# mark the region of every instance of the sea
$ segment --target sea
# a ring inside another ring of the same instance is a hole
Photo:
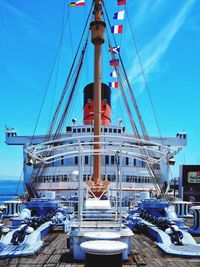
[[[17,195],[20,195],[24,193],[24,190],[23,181],[20,181],[20,184],[19,181],[20,180],[13,180],[15,179],[9,180],[1,179],[0,182],[0,204],[3,204],[4,201],[14,199],[12,200],[16,199]]]

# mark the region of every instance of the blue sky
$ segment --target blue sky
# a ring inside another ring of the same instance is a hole
[[[0,175],[19,177],[22,169],[22,148],[4,145],[4,129],[5,125],[16,128],[18,135],[32,135],[51,72],[53,73],[48,87],[47,95],[37,129],[37,133],[46,133],[57,100],[62,89],[86,19],[92,1],[86,0],[86,7],[67,8],[67,4],[71,1],[57,0],[0,0],[0,84],[1,88],[0,109]],[[132,29],[136,40],[149,89],[159,124],[160,129],[163,136],[175,136],[178,131],[188,131],[188,145],[177,158],[177,166],[173,171],[173,175],[178,175],[178,165],[184,163],[200,163],[200,113],[199,109],[200,89],[200,4],[200,0],[127,0],[126,10],[130,19],[131,29],[125,13],[123,34],[116,37],[117,42],[121,47],[121,54],[147,128],[150,134],[157,135],[158,133],[137,56],[133,42]],[[92,45],[87,52],[86,57],[87,62],[84,66],[82,75],[78,84],[79,90],[74,100],[74,104],[78,108],[71,110],[69,115],[77,117],[80,123],[82,119],[82,91],[85,84],[92,81],[93,74],[92,53]],[[120,113],[123,108],[119,94],[115,89],[112,93],[113,105],[113,123],[117,122],[117,118],[121,117],[128,128],[127,116]],[[103,62],[103,81],[107,84],[110,80],[108,75],[111,70],[108,65],[110,58],[105,43]],[[112,20],[112,14],[124,8],[116,6],[116,0],[106,0],[106,4],[112,25],[117,23]],[[58,50],[59,54],[55,66],[54,61]]]

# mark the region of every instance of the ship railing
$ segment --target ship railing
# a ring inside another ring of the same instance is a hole
[[[98,135],[100,136],[94,135],[81,135],[79,136],[63,138],[46,142],[35,145],[32,145],[26,148],[26,150],[30,150],[40,148],[39,150],[43,148],[55,146],[57,148],[64,146],[58,144],[63,144],[67,142],[70,142],[66,145],[70,146],[74,146],[76,144],[71,142],[74,140],[78,143],[80,143],[84,144],[86,140],[90,139],[90,141],[88,141],[88,144],[94,143],[93,140],[96,137],[100,137],[103,143],[107,139],[106,143],[107,142],[109,142],[109,139],[113,144],[113,140],[118,140],[123,141],[124,146],[125,145],[129,144],[132,146],[136,145],[136,147],[140,147],[141,148],[149,146],[152,147],[159,147],[159,149],[164,151],[168,153],[171,150],[174,154],[177,150],[168,146],[164,145],[163,144],[151,141],[128,136],[120,135],[119,136],[113,135]],[[84,143],[81,142],[85,141],[84,142]]]
[[[142,140],[132,137],[119,136],[101,135],[101,142],[96,142],[92,139],[98,136],[86,136],[70,137],[47,142],[40,144],[27,147],[25,151],[32,159],[38,162],[42,162],[47,164],[56,161],[60,160],[60,157],[68,158],[81,155],[79,153],[87,155],[104,154],[114,155],[119,147],[121,147],[121,156],[132,157],[138,158],[151,163],[159,163],[164,158],[169,158],[179,152],[176,150],[167,146],[146,140]],[[101,149],[97,150],[93,148],[95,144],[101,144]],[[71,143],[73,139],[75,142]],[[158,149],[153,149],[156,147]],[[109,140],[112,139],[112,142]]]

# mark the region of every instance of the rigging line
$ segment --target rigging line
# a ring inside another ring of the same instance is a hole
[[[77,74],[75,78],[75,80],[70,94],[69,97],[66,107],[61,118],[61,120],[57,128],[56,133],[60,134],[59,133],[61,128],[62,128],[64,121],[66,118],[66,114],[70,106],[75,90],[75,86],[76,86],[78,80],[78,76],[79,76],[82,65],[82,61],[81,60],[80,64]]]
[[[83,64],[84,54],[85,56],[85,51],[87,47],[89,34],[87,36],[86,42],[82,51],[81,57],[79,62],[78,71],[76,75],[74,83],[70,94],[69,97],[68,101],[62,116],[60,122],[58,126],[55,134],[53,138],[53,140],[58,133],[59,135],[59,130],[61,129],[62,125],[64,122],[65,116],[71,103],[72,98],[75,90],[76,82],[77,84],[79,74]]]
[[[63,24],[62,29],[60,41],[58,47],[58,48],[54,61],[50,76],[48,82],[46,90],[44,96],[40,110],[40,111],[37,121],[34,131],[33,135],[31,139],[31,143],[32,145],[33,138],[35,134],[36,130],[39,120],[41,113],[44,103],[46,97],[50,82],[52,77],[53,71],[55,67],[55,63],[56,63],[58,57],[60,57],[60,52],[62,44],[63,38],[63,32],[65,31],[66,23],[65,26],[63,21]],[[39,170],[37,174],[37,175],[39,174],[42,167],[42,163],[40,167],[39,166]],[[49,138],[48,134],[47,137],[44,139],[46,140],[50,139]],[[63,15],[63,19],[64,21],[64,17]]]
[[[155,186],[158,186],[160,190],[160,192],[162,192],[162,188],[159,176],[158,178],[155,172],[152,165],[147,162],[147,167],[149,172],[153,179],[153,182],[155,179]],[[137,134],[138,131],[136,126],[133,120],[132,119],[130,107],[126,105],[128,104],[127,99],[125,100],[126,97],[125,93],[121,85],[120,84],[120,90],[122,89],[123,92],[122,93],[123,100],[127,101],[125,102],[126,106],[129,110],[128,113],[131,124],[132,127],[135,133]],[[120,61],[122,64],[125,76],[126,77],[129,84],[130,85],[125,69],[123,62],[119,54]],[[109,19],[106,8],[105,9],[105,5],[104,7],[106,15],[110,28],[111,28],[110,20]],[[116,40],[115,39],[114,34],[112,35],[116,46],[117,46]],[[140,124],[142,121],[142,126],[143,124],[142,130],[144,126],[144,130],[145,128],[145,127],[143,123],[143,120],[140,121],[140,118],[139,120]],[[137,104],[138,103],[134,103],[136,104],[136,112],[139,111]],[[147,156],[149,156],[149,153],[142,149]],[[108,35],[109,43],[110,49],[111,47],[111,43]],[[118,75],[120,79],[120,74],[118,71]],[[117,67],[115,67],[116,72],[117,71]],[[122,78],[121,80],[121,84],[122,84]],[[113,53],[112,56],[114,56]],[[108,29],[107,32],[108,34]],[[119,81],[120,83],[120,80]],[[140,139],[140,136],[139,137]]]
[[[48,131],[48,140],[49,138],[51,133],[54,126],[55,126],[55,122],[57,118],[57,116],[60,111],[62,103],[63,100],[67,90],[70,78],[75,64],[78,54],[82,41],[83,37],[85,33],[86,28],[88,24],[88,23],[91,13],[93,5],[92,3],[92,5],[89,12],[85,26],[80,39],[75,56],[73,60],[72,66],[71,67],[66,81],[61,95],[59,101],[58,105],[54,113],[54,115],[52,119],[52,122]]]
[[[117,67],[115,65],[115,70],[117,73],[118,78],[120,86],[120,90],[128,113],[129,119],[131,123],[132,128],[137,137],[140,139],[140,136],[137,128],[132,116],[132,113],[124,90],[121,76]],[[108,32],[108,29],[106,28],[108,39],[109,48],[111,51],[112,47]],[[111,25],[109,19],[105,6],[104,7],[106,14],[106,16],[111,30]],[[113,53],[111,53],[112,59],[115,59],[115,57]],[[114,35],[112,35],[114,39],[115,43],[116,46],[116,39],[115,41]]]
[[[24,165],[21,172],[20,178],[18,182],[17,187],[15,193],[18,194],[19,187],[21,182],[24,171]]]
[[[132,128],[136,135],[139,139],[141,138],[132,116],[132,113],[125,93],[122,79],[117,67],[115,67],[115,69],[118,74],[118,79],[119,81],[121,94],[127,110],[128,112],[129,119],[131,123]],[[149,171],[153,178],[154,176],[155,178],[155,174],[151,165],[147,162],[147,167]],[[149,156],[148,152],[146,153],[146,152],[142,147],[141,149],[145,155],[146,154]],[[110,40],[108,35],[108,40],[110,49],[111,49],[111,45]],[[111,54],[113,59],[114,58],[115,58],[113,54]]]
[[[131,110],[128,103],[127,98],[125,94],[124,90],[122,86],[122,80],[120,76],[120,73],[118,72],[120,87],[120,91],[121,89],[123,99],[125,103],[126,108],[128,111],[129,119],[131,123],[132,128],[136,135],[140,138],[140,136],[137,128],[132,118],[131,111]],[[153,178],[153,181],[155,178],[158,182],[159,181],[158,176],[156,179],[156,175],[153,169],[153,166],[151,165],[147,162],[147,168],[150,174]],[[110,27],[111,29],[111,26],[107,12],[105,6],[104,7],[106,13],[107,19]],[[111,44],[108,33],[108,29],[107,32],[109,43],[110,48],[111,48]],[[160,192],[162,192],[161,188],[160,183],[158,183],[156,183],[155,187],[158,184],[159,188],[160,188]],[[149,156],[149,153],[145,151],[145,150],[141,148],[143,152]],[[116,41],[113,34],[113,37],[116,47],[117,45]],[[117,67],[115,67],[115,70],[118,71]],[[121,57],[120,59],[123,65],[123,63]],[[126,75],[125,69],[124,67],[124,72]],[[114,57],[113,53],[112,56],[113,57]],[[127,78],[128,80],[128,77]],[[140,123],[140,120],[139,121]]]
[[[49,121],[48,125],[49,125],[52,117],[53,108],[54,104],[56,91],[58,79],[59,73],[59,68],[60,58],[61,50],[60,50],[57,63],[56,66],[55,82],[53,90],[52,102],[51,103],[51,110],[49,114]]]
[[[54,102],[56,89],[57,87],[58,78],[59,74],[59,67],[61,55],[61,50],[60,48],[59,52],[57,64],[56,73],[55,77],[56,77],[54,88],[53,94],[51,107],[51,111],[49,117],[49,123],[50,125],[50,120],[52,116]],[[66,26],[65,23],[65,13],[66,15],[65,8],[65,1],[63,1],[63,12],[62,17],[61,34],[61,44],[63,41],[63,39],[65,27]],[[67,18],[69,19],[69,14]]]
[[[70,39],[70,43],[72,51],[72,54],[74,54],[74,48],[72,40],[72,39],[73,38],[68,38]],[[69,28],[70,37],[72,36],[71,26],[70,19],[68,20]],[[69,8],[67,8],[68,18],[70,14],[69,12]]]
[[[58,45],[58,49],[57,49],[55,57],[53,61],[52,67],[50,73],[49,80],[48,78],[47,84],[44,95],[43,97],[41,106],[39,112],[36,122],[31,139],[30,145],[31,144],[32,144],[39,121],[44,104],[46,98],[50,83],[53,73],[58,56],[59,58],[59,53],[61,48],[63,37],[63,33],[65,29],[64,27],[63,29],[64,21],[64,13],[63,11],[62,22],[61,37]]]
[[[76,84],[77,83],[80,71],[81,70],[84,57],[88,42],[89,35],[89,31],[88,30],[87,38],[85,42],[84,48],[83,48],[79,62],[78,71],[76,75],[74,83],[70,93],[69,96],[67,104],[62,114],[60,121],[58,125],[55,133],[52,139],[53,140],[57,139],[57,138],[59,135],[61,129],[62,129],[64,122],[66,118],[66,113],[67,113],[72,102],[71,100],[73,96],[75,90]],[[47,167],[43,164],[42,163],[37,173],[37,175],[43,175],[45,172],[45,167]],[[52,152],[45,154],[48,155]]]
[[[131,98],[132,101],[138,118],[144,137],[148,138],[148,136],[146,128],[143,122],[142,116],[139,110],[139,108],[136,101],[134,94],[129,81],[128,76],[126,72],[124,64],[122,59],[120,53],[118,55],[122,66],[123,72],[125,76],[125,77],[128,87]],[[106,16],[110,27],[111,29],[111,26],[110,21],[106,10],[105,8]],[[112,35],[115,45],[116,47],[117,45],[117,44],[116,40],[114,36],[114,34]]]
[[[134,34],[132,25],[131,25],[129,16],[127,10],[126,6],[125,8],[127,17],[129,26],[131,31],[133,41],[136,51],[138,59],[139,64],[142,72],[142,74],[149,99],[152,109],[154,116],[158,131],[162,144],[163,142],[161,132],[158,121],[157,114],[156,114],[152,99],[149,88],[146,77],[142,63],[141,57],[139,51],[136,41],[135,36]]]
[[[124,122],[125,124],[124,116],[122,110],[122,108],[120,100],[120,94],[119,90],[115,90],[115,91],[117,95],[116,101],[118,102],[118,106],[120,110],[121,115]],[[109,40],[108,30],[107,32],[107,36],[108,36],[106,40],[106,42],[107,48],[105,49],[107,52],[107,62],[109,62],[110,58],[110,53],[108,52],[110,48],[109,47],[109,43],[108,38]],[[119,116],[117,119],[117,114],[116,113],[112,113],[112,118],[113,120],[116,119],[116,122],[118,118],[119,120]],[[112,73],[112,70],[111,71]]]
[[[74,97],[74,100],[72,101],[73,103],[72,102],[69,108],[68,115],[69,119],[70,118],[72,117],[73,109],[74,111],[73,107],[77,105],[74,104],[76,104],[77,98],[79,92],[80,91],[76,90],[76,93]],[[81,114],[82,110],[81,105],[78,105],[79,107],[77,111],[79,112],[74,113],[75,118],[79,121],[79,115]],[[67,122],[67,117],[66,120]]]
[[[115,70],[117,73],[119,83],[120,87],[121,94],[126,108],[128,113],[129,119],[131,123],[132,128],[138,139],[140,139],[140,136],[137,128],[133,119],[132,113],[130,107],[128,103],[127,96],[126,96],[124,88],[123,83],[121,76],[119,72],[119,70],[115,65]],[[111,45],[109,35],[108,37],[109,49],[113,48],[112,47]],[[113,53],[111,53],[112,59],[115,59],[115,57]]]
[[[61,119],[59,125],[58,125],[55,133],[53,137],[53,140],[57,139],[57,137],[58,137],[66,119],[66,115],[72,103],[72,101],[74,94],[76,86],[79,76],[83,63],[84,56],[86,48],[87,48],[88,40],[87,38],[86,43],[82,51],[81,58],[79,63],[78,70],[76,75],[75,80],[73,85],[69,96],[68,101],[61,117]],[[44,173],[42,172],[45,171],[45,166],[41,166],[41,169],[39,171],[40,175]],[[49,154],[50,153],[46,154],[49,155]]]

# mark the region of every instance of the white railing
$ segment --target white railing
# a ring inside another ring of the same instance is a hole
[[[60,160],[61,156],[64,159],[73,157],[81,155],[114,155],[120,150],[120,157],[126,157],[138,159],[153,164],[159,163],[164,158],[169,158],[179,152],[179,149],[177,150],[161,144],[145,140],[138,139],[133,137],[102,135],[100,137],[102,142],[94,142],[94,137],[98,136],[86,136],[80,136],[64,138],[43,143],[36,145],[27,146],[25,151],[32,160],[38,162],[43,162],[44,164],[48,164]],[[101,149],[94,149],[94,144],[98,144],[101,143]]]

